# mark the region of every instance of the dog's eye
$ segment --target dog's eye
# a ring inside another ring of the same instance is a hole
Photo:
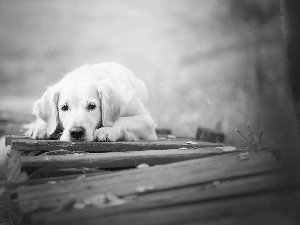
[[[90,110],[94,110],[96,108],[96,104],[92,103],[90,103],[89,105],[88,103],[87,109]]]
[[[69,105],[65,104],[63,106],[62,104],[61,110],[66,111],[70,108],[67,106]]]

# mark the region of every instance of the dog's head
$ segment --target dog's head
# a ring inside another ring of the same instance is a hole
[[[65,85],[62,84],[50,87],[39,100],[34,103],[34,114],[43,120],[47,122],[47,135],[49,136],[57,130],[63,130],[60,140],[65,141],[93,141],[93,133],[95,129],[102,127],[111,127],[120,113],[122,102],[117,90],[110,84],[105,82],[99,83],[94,83],[88,82],[86,83],[76,83]]]

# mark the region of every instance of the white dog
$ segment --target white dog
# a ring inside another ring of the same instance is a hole
[[[41,98],[34,103],[33,113],[37,118],[33,125],[26,134],[34,139],[51,139],[51,135],[61,133],[60,141],[116,141],[121,140],[132,141],[136,141],[140,139],[147,140],[157,140],[154,121],[145,107],[148,97],[147,90],[144,82],[135,77],[133,73],[128,69],[121,65],[116,63],[101,63],[93,65],[86,65],[69,73],[58,83],[52,86],[45,92]]]

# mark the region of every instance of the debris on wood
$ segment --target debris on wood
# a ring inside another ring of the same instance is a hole
[[[106,193],[108,194],[98,194],[86,199],[85,199],[82,201],[75,202],[73,206],[74,209],[83,209],[89,206],[95,206],[93,207],[103,208],[115,206],[125,204],[127,201],[116,196],[110,193]]]
[[[46,152],[40,155],[60,155],[73,154],[75,156],[83,155],[86,153],[83,151],[73,151],[62,149],[57,149],[59,150],[54,150]]]
[[[191,145],[199,144],[197,142],[189,141],[187,141],[186,144]]]
[[[140,186],[136,188],[136,190],[138,193],[142,193],[149,192],[155,190],[155,187],[153,186]]]
[[[249,152],[244,152],[239,154],[238,155],[239,159],[244,160],[248,160],[249,158]]]
[[[214,181],[213,181],[212,185],[215,186],[219,186],[221,182],[218,180]]]
[[[86,178],[86,176],[87,175],[83,174],[79,176],[75,179],[77,180],[81,180]]]
[[[91,171],[92,173],[93,171],[101,171],[101,170],[98,170],[97,168],[88,168],[88,167],[82,167],[82,170],[83,172]],[[103,170],[102,171],[103,171]]]
[[[77,156],[82,156],[86,154],[84,153],[75,153],[72,155]]]
[[[46,183],[51,184],[57,184],[59,182],[55,181],[49,181]]]
[[[140,168],[145,168],[149,167],[149,165],[145,163],[143,163],[139,165],[135,168],[142,169]]]
[[[237,149],[235,147],[231,146],[225,146],[221,147],[216,147],[216,149],[222,149],[224,151],[229,151],[227,152],[232,151],[236,151]]]

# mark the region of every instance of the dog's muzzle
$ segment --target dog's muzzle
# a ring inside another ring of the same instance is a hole
[[[73,127],[70,131],[70,135],[72,139],[77,141],[83,137],[85,133],[85,129],[82,127]]]

